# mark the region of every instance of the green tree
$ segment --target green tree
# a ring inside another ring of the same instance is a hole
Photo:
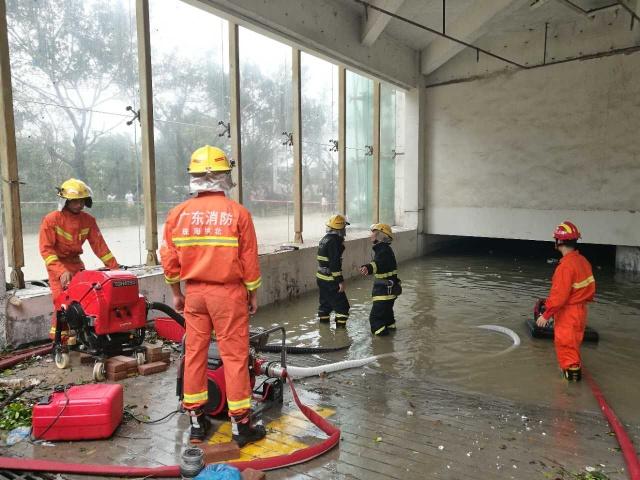
[[[119,2],[92,0],[7,0],[7,12],[16,116],[20,118],[23,136],[39,139],[50,166],[59,167],[66,164],[75,176],[87,178],[87,162],[101,138],[109,133],[113,126],[104,126],[104,114],[101,122],[96,120],[100,109],[113,104],[119,99],[133,99],[136,87],[135,32],[127,7]]]

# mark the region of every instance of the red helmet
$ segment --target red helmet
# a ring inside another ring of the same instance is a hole
[[[561,241],[573,240],[577,240],[582,237],[577,227],[572,223],[567,220],[556,227],[553,235],[554,239]]]

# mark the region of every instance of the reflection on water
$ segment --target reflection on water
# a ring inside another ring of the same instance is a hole
[[[448,254],[430,256],[399,265],[404,293],[396,302],[397,333],[385,338],[372,338],[368,324],[371,279],[359,279],[347,282],[347,293],[353,308],[347,330],[317,324],[314,318],[318,300],[313,292],[295,301],[262,309],[252,323],[262,326],[284,324],[290,342],[295,345],[333,346],[353,342],[349,350],[318,356],[324,361],[335,361],[396,351],[396,357],[382,359],[371,368],[412,381],[427,379],[459,388],[493,395],[512,400],[551,406],[560,403],[569,410],[597,410],[587,383],[567,385],[560,377],[552,341],[531,339],[524,322],[531,314],[535,298],[546,296],[554,266],[542,258],[529,258],[492,254],[485,252],[474,255]],[[598,345],[584,344],[582,350],[585,365],[597,380],[612,406],[624,422],[640,423],[639,359],[640,355],[640,278],[616,273],[608,268],[600,268],[594,260],[594,272],[597,282],[597,299],[589,308],[589,323],[602,336]],[[521,337],[522,345],[503,355],[495,355],[511,345],[513,340],[503,334],[475,328],[483,323],[509,327]]]

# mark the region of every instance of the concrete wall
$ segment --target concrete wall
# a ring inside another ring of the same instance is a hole
[[[427,209],[425,217],[426,233],[523,239],[548,240],[554,225],[568,217],[582,228],[584,242],[635,246],[640,245],[640,157],[640,52],[558,65],[526,71],[502,73],[478,80],[427,89],[426,180]]]
[[[262,255],[260,259],[263,283],[259,291],[259,304],[263,305],[286,300],[308,291],[316,289],[317,245],[310,244],[296,251]],[[17,346],[26,343],[47,340],[52,312],[52,301],[48,288],[34,287],[25,290],[18,291],[11,302],[7,302],[6,311],[6,325],[0,325],[0,348],[6,345]],[[140,291],[149,300],[171,304],[171,294],[159,267],[133,270],[140,279]],[[367,237],[347,240],[343,263],[343,272],[346,278],[356,276],[359,266],[371,259],[371,244]],[[413,230],[397,231],[393,246],[399,262],[414,258],[425,252],[424,248],[420,252],[417,232]],[[426,242],[432,250],[439,247],[443,239],[433,238]]]

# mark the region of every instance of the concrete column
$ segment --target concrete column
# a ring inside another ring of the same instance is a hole
[[[11,283],[18,288],[24,288],[24,277],[21,269],[24,265],[24,261],[19,184],[12,93],[12,84],[9,53],[5,0],[0,0],[0,158],[0,171],[2,175],[2,193],[5,227],[8,235],[7,242],[9,265],[12,269],[11,274]]]
[[[153,112],[153,96],[150,45],[149,8],[148,0],[137,0],[136,5],[137,38],[138,44],[138,60],[140,87],[140,111],[139,115],[142,135],[142,170],[145,232],[145,240],[147,253],[146,262],[148,266],[158,265],[157,247],[158,243],[156,181],[154,133]]]
[[[293,112],[293,149],[294,171],[294,224],[295,232],[294,243],[303,243],[303,215],[302,168],[302,124],[301,101],[301,53],[299,49],[292,48],[292,89],[293,97],[292,102]]]
[[[620,246],[616,246],[616,269],[618,270],[634,272],[640,272],[640,247]]]
[[[235,162],[235,167],[232,172],[234,181],[237,185],[232,191],[232,197],[241,204],[243,201],[242,178],[241,125],[240,96],[240,76],[239,53],[239,28],[237,23],[229,22],[228,28],[229,34],[229,40],[228,45],[229,51],[230,111],[231,157]]]

